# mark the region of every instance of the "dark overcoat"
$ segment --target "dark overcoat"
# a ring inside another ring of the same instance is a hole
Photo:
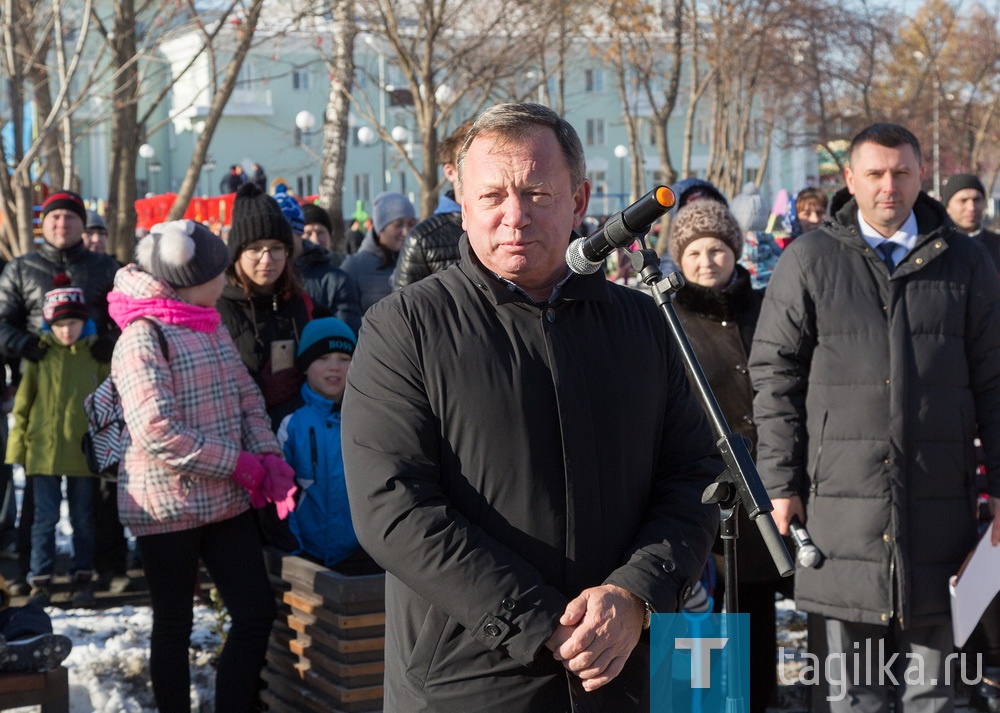
[[[914,207],[919,233],[915,246],[892,272],[860,235],[856,202],[844,191],[831,203],[832,220],[795,240],[784,252],[768,286],[751,354],[760,473],[771,497],[805,496],[810,535],[827,558],[820,568],[797,571],[795,601],[800,608],[846,621],[884,625],[894,618],[905,627],[949,622],[948,578],[955,573],[976,540],[973,440],[978,432],[985,444],[991,494],[1000,497],[1000,281],[986,250],[973,239],[955,231],[940,203],[921,193]]]
[[[368,311],[354,357],[343,409],[343,446],[352,516],[362,545],[386,571],[385,711],[556,713],[570,710],[571,694],[582,711],[640,711],[648,707],[648,642],[644,636],[616,681],[588,695],[544,647],[568,601],[586,588],[609,583],[625,588],[663,612],[676,611],[703,567],[717,526],[717,508],[700,505],[702,491],[721,467],[705,418],[686,381],[682,363],[653,300],[641,292],[609,283],[600,274],[570,277],[553,301],[538,305],[482,268],[462,237],[462,263],[382,299]]]

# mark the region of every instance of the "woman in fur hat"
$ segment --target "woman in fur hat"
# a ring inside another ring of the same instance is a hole
[[[671,257],[680,268],[687,284],[677,292],[675,302],[677,312],[726,420],[733,431],[748,438],[755,458],[757,437],[753,416],[753,390],[747,366],[749,354],[763,298],[763,291],[753,290],[749,271],[738,263],[743,247],[742,231],[735,217],[724,204],[713,200],[699,200],[683,206],[673,219],[669,245]],[[776,689],[776,670],[773,664],[776,649],[774,596],[784,582],[779,576],[757,529],[741,509],[738,589],[739,611],[750,613],[751,680],[750,713],[763,713]],[[714,551],[718,559],[722,552],[721,540],[717,539]],[[721,592],[716,591],[716,605],[721,604]]]

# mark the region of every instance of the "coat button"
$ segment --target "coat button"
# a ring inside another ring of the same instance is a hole
[[[510,598],[505,598],[502,602],[502,606],[505,610],[509,611],[513,611],[515,609],[516,605],[515,601]]]
[[[545,318],[549,323],[553,323],[555,320],[555,311],[552,307],[548,307],[545,312]]]
[[[662,564],[662,568],[665,572],[670,573],[676,570],[676,564],[672,561],[667,561]]]
[[[937,242],[934,246],[935,248],[939,249],[942,247],[942,243],[941,242]]]
[[[487,624],[484,629],[485,633],[489,636],[495,637],[500,635],[500,629],[497,625],[493,624]]]
[[[883,537],[884,542],[890,542],[891,540],[891,538],[889,534],[884,532]]]
[[[880,619],[883,621],[887,621],[889,617],[888,616],[887,614],[883,613],[880,615]]]

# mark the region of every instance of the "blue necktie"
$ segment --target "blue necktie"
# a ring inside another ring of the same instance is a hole
[[[893,258],[893,253],[898,245],[892,242],[886,241],[875,248],[886,264],[890,276],[894,271],[896,264]]]

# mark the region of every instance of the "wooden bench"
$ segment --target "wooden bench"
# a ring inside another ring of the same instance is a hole
[[[272,551],[266,558],[279,605],[279,616],[271,636],[263,678],[268,687],[262,693],[262,699],[272,711],[297,710],[306,713],[347,713],[382,710],[384,660],[384,574],[349,577],[299,557],[283,556]]]
[[[41,706],[42,713],[69,713],[69,695],[68,670],[61,666],[54,670],[47,672],[20,672],[0,673],[0,710],[6,710],[29,706]]]

